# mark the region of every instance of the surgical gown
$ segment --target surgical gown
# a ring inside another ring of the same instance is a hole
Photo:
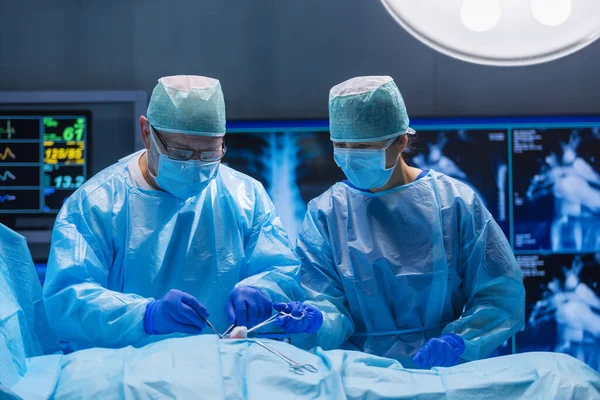
[[[59,352],[58,340],[51,330],[44,311],[41,287],[25,237],[17,233],[0,223],[0,399],[4,399],[1,385],[11,386],[23,377],[28,370],[27,358]]]
[[[524,325],[524,305],[525,295],[521,272],[504,234],[475,193],[467,185],[432,170],[427,175],[413,183],[378,193],[367,192],[352,188],[344,183],[337,183],[319,197],[310,202],[305,220],[300,231],[296,249],[302,261],[301,279],[310,302],[324,312],[324,323],[318,334],[300,337],[291,342],[309,348],[317,344],[326,349],[343,348],[357,348],[368,353],[397,359],[406,367],[416,367],[412,360],[413,355],[430,339],[446,333],[455,333],[465,340],[466,348],[462,360],[475,360],[483,357],[501,344]]]
[[[220,166],[218,175],[199,196],[183,201],[165,192],[144,190],[133,186],[129,180],[127,170],[130,156],[96,175],[67,200],[57,218],[44,288],[44,304],[51,325],[62,340],[70,343],[73,348],[139,346],[166,337],[161,335],[149,336],[143,330],[143,319],[147,305],[154,299],[162,298],[171,288],[190,293],[209,309],[211,322],[222,332],[228,325],[224,309],[229,292],[237,285],[260,287],[274,301],[302,300],[299,279],[299,261],[291,247],[270,199],[259,182],[224,165]]]

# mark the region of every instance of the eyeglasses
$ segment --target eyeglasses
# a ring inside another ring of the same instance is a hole
[[[221,145],[221,149],[217,150],[201,151],[197,151],[189,149],[184,149],[168,146],[151,124],[150,126],[152,131],[167,151],[167,156],[171,159],[181,161],[187,161],[192,159],[196,154],[198,159],[204,162],[213,162],[220,161],[224,156],[227,150],[223,141]]]

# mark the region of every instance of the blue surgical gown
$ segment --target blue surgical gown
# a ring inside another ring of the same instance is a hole
[[[525,293],[520,270],[511,248],[502,231],[472,189],[460,182],[432,170],[424,177],[409,184],[378,193],[361,191],[339,182],[310,203],[299,235],[296,249],[302,261],[301,280],[310,302],[324,312],[324,324],[317,334],[301,336],[291,342],[304,347],[321,346],[326,349],[342,348],[355,349],[399,360],[406,367],[415,367],[411,357],[430,339],[446,333],[454,333],[462,337],[467,345],[462,360],[475,360],[483,357],[501,344],[524,325],[524,309]]]
[[[211,322],[222,332],[228,327],[224,308],[230,291],[237,285],[260,287],[274,302],[302,298],[299,277],[300,263],[291,246],[267,193],[259,182],[224,165],[220,166],[218,175],[200,195],[185,201],[176,198],[165,192],[145,190],[132,186],[127,172],[129,157],[97,174],[67,200],[58,216],[53,233],[51,250],[43,293],[48,319],[61,340],[69,342],[73,348],[139,346],[165,337],[146,335],[143,328],[143,317],[148,304],[174,288],[190,293],[209,309]]]
[[[0,399],[4,399],[1,384],[10,387],[22,378],[28,371],[28,358],[59,352],[58,340],[51,330],[47,320],[42,302],[42,290],[25,237],[17,233],[0,223]]]

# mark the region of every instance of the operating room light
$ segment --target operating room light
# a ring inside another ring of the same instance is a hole
[[[464,26],[473,31],[478,32],[483,32],[494,28],[500,20],[502,11],[500,5],[500,0],[465,0],[461,8],[461,19]]]
[[[504,66],[515,66],[537,64],[557,59],[573,53],[589,45],[600,37],[600,0],[381,0],[386,9],[405,30],[427,45],[447,55],[466,61],[480,64]]]
[[[531,0],[531,10],[535,19],[541,24],[549,26],[557,26],[564,23],[570,16],[572,8],[571,0]]]

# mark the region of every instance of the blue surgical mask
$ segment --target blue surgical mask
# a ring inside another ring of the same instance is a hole
[[[397,136],[389,140],[383,148],[379,149],[362,149],[334,148],[334,159],[337,165],[341,168],[348,179],[355,187],[362,189],[373,189],[382,187],[388,182],[395,168],[396,163],[390,168],[386,168],[386,151],[397,138]]]
[[[217,174],[220,161],[212,162],[205,162],[197,160],[193,160],[183,161],[170,159],[167,155],[161,153],[153,134],[150,134],[153,146],[159,158],[157,176],[150,174],[159,186],[160,188],[178,198],[184,200],[195,196],[201,193],[210,183],[215,178]]]

